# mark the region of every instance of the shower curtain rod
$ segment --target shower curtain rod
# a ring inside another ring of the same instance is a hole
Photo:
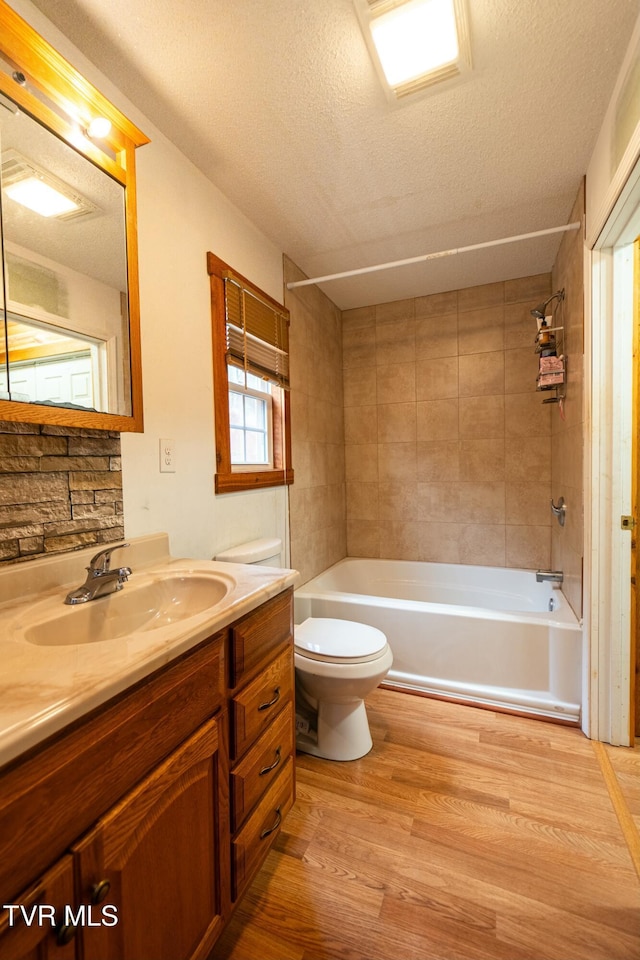
[[[314,284],[388,269],[458,254],[466,252],[539,237],[545,235],[577,229],[581,226],[581,222],[574,222],[569,224],[519,235],[441,251],[405,259],[385,263],[303,280],[287,283],[285,288],[290,289]]]

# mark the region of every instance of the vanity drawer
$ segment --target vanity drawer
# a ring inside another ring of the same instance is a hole
[[[281,823],[293,804],[294,793],[293,760],[289,759],[282,771],[278,776],[232,844],[232,866],[233,900],[237,900],[265,858],[279,831]]]
[[[293,634],[292,599],[292,590],[289,589],[280,594],[241,620],[232,627],[231,634],[229,665],[230,673],[230,687],[234,688],[254,675],[262,663],[270,659],[274,651],[281,645],[291,641]]]
[[[232,832],[236,831],[264,793],[283,769],[288,759],[293,753],[294,734],[293,723],[293,704],[289,703],[281,712],[233,770],[230,776],[232,804]]]
[[[294,674],[293,649],[289,646],[252,681],[238,693],[232,699],[233,759],[239,758],[279,712],[287,701],[293,701],[293,680]]]

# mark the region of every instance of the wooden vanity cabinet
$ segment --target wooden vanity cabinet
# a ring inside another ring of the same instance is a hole
[[[11,766],[0,777],[0,903],[59,905],[55,915],[62,919],[66,904],[81,918],[75,932],[42,925],[8,924],[8,911],[0,912],[0,960],[205,960],[246,887],[263,862],[294,799],[294,747],[292,589],[277,596]],[[33,873],[43,874],[34,884]]]
[[[7,908],[0,913],[0,960],[76,960],[75,930],[66,928],[60,928],[57,921],[62,918],[65,906],[74,902],[73,858],[66,854],[61,860],[13,902],[24,906],[27,920],[15,910],[10,912]],[[53,907],[55,922],[49,919],[49,907]],[[9,922],[12,914],[14,923]]]
[[[295,746],[294,673],[292,595],[290,590],[272,600],[232,627],[229,652],[230,756],[231,836],[231,892],[233,901],[237,902],[264,860],[280,830],[280,825],[295,800],[294,756]]]
[[[117,925],[98,924],[81,930],[85,957],[96,960],[140,960],[147,957],[159,960],[206,958],[221,930],[222,916],[219,868],[224,852],[219,847],[218,796],[221,774],[219,725],[215,717],[203,726],[96,824],[95,828],[73,848],[81,897],[99,919],[102,904],[117,909]]]

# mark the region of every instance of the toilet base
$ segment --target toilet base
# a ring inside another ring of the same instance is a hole
[[[321,701],[318,706],[317,727],[317,738],[304,734],[297,734],[297,749],[305,753],[330,760],[347,761],[358,759],[368,754],[373,747],[364,700],[351,700],[344,702],[331,702]]]

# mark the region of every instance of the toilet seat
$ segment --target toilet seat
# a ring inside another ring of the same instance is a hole
[[[387,647],[387,639],[383,632],[374,627],[361,623],[330,618],[317,618],[311,617],[295,627],[294,634],[294,642],[296,653],[309,659],[327,662],[354,663],[364,663],[379,659],[384,653]]]

